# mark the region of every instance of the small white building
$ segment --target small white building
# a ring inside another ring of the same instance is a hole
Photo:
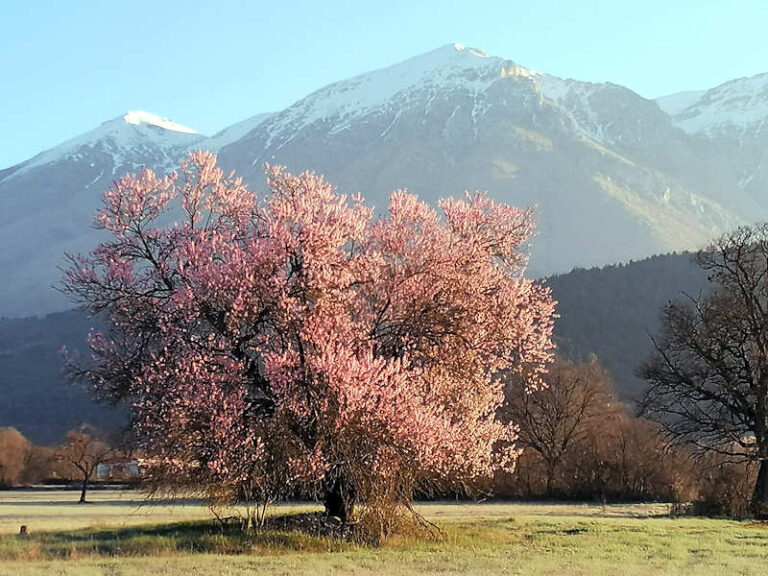
[[[138,459],[134,458],[115,458],[98,464],[96,472],[96,481],[122,480],[133,480],[141,478],[141,468]]]

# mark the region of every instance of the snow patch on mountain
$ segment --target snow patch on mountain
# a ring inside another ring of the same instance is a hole
[[[198,133],[194,130],[176,123],[167,118],[163,118],[145,111],[131,111],[123,116],[123,120],[129,124],[136,125],[145,124],[158,127],[170,131],[191,134]]]
[[[706,93],[706,90],[691,90],[667,95],[654,99],[662,110],[671,116],[673,116],[679,113],[695,103]]]
[[[364,74],[332,84],[311,94],[275,116],[269,126],[270,140],[290,133],[294,134],[302,129],[319,121],[333,121],[337,128],[378,109],[385,109],[397,98],[399,106],[407,102],[408,96],[412,91],[430,90],[436,93],[447,91],[466,90],[472,93],[482,92],[492,83],[507,75],[532,76],[538,74],[509,61],[490,56],[479,50],[465,47],[459,44],[451,44],[412,58],[390,67]]]
[[[595,92],[605,87],[606,85],[561,78],[556,76],[541,74],[536,74],[536,84],[543,95],[558,105],[581,129],[589,138],[602,143],[607,143],[598,114],[594,109],[590,101]]]
[[[249,118],[226,128],[200,143],[200,147],[212,152],[216,152],[225,146],[243,138],[260,125],[276,114],[274,113],[263,113]]]

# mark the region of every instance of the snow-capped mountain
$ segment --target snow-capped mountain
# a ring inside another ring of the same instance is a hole
[[[98,156],[109,161],[116,170],[120,166],[133,164],[141,165],[148,161],[160,165],[175,162],[178,151],[183,150],[204,138],[193,130],[164,118],[142,111],[133,111],[104,123],[97,128],[41,153],[13,168],[13,174],[17,176],[43,166],[68,161],[78,164],[83,162],[86,157]]]
[[[65,309],[71,304],[50,287],[58,283],[63,252],[88,252],[99,239],[89,225],[104,190],[120,175],[143,165],[158,170],[172,169],[189,148],[218,150],[224,167],[236,170],[254,187],[263,187],[262,163],[283,163],[292,171],[310,169],[322,173],[343,192],[360,192],[382,212],[392,190],[405,187],[428,201],[473,190],[487,190],[496,200],[538,207],[538,235],[534,241],[530,272],[538,276],[582,266],[602,265],[674,250],[697,248],[713,236],[742,223],[768,215],[768,206],[749,184],[762,181],[758,151],[735,153],[721,129],[691,130],[694,111],[709,118],[729,104],[745,110],[740,118],[758,118],[747,127],[765,126],[758,81],[749,81],[739,93],[734,86],[650,101],[619,85],[559,78],[459,45],[448,45],[390,67],[331,84],[277,113],[254,116],[227,128],[209,138],[168,120],[143,112],[131,112],[0,173],[0,265],[5,281],[0,286],[0,316],[21,316]],[[742,123],[733,123],[745,146],[755,141]]]
[[[735,129],[745,130],[759,128],[768,125],[768,72],[750,77],[730,81],[709,90],[676,94],[660,98],[657,101],[662,108],[673,117],[676,124],[688,133],[695,134],[701,133],[714,134]]]
[[[84,253],[94,248],[100,234],[91,227],[93,215],[100,205],[102,193],[120,176],[143,166],[159,171],[172,170],[190,149],[202,147],[214,149],[231,142],[259,124],[259,117],[245,121],[246,126],[232,127],[209,139],[191,129],[147,112],[134,111],[104,123],[96,128],[0,173],[0,267],[4,280],[0,285],[0,316],[21,316],[67,309],[72,303],[52,288],[60,279],[64,253]]]
[[[747,195],[764,210],[768,210],[768,72],[750,77],[732,80],[706,91],[670,95],[656,100],[659,104],[673,119],[676,125],[691,135],[704,146],[708,148],[708,156],[717,159],[736,180],[739,191]]]

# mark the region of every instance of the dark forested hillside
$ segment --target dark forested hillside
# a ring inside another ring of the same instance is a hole
[[[650,336],[658,329],[661,308],[670,300],[679,298],[686,294],[697,294],[705,288],[706,275],[695,263],[690,253],[657,256],[627,264],[607,266],[599,269],[577,269],[567,274],[551,277],[548,282],[557,301],[560,318],[556,321],[555,338],[561,353],[570,359],[581,360],[594,353],[612,374],[622,399],[631,402],[642,392],[643,383],[635,375],[636,369],[649,353],[651,346]]]
[[[92,320],[79,311],[51,314],[42,318],[0,319],[0,426],[15,426],[29,439],[37,443],[49,444],[61,441],[66,431],[87,422],[105,429],[114,429],[126,420],[120,412],[95,404],[85,389],[68,383],[63,379],[61,347],[65,346],[74,353],[86,354],[86,339]]]
[[[683,292],[696,293],[704,287],[705,275],[694,264],[689,253],[656,257],[627,264],[587,270],[580,269],[547,280],[558,303],[559,318],[555,328],[555,337],[562,354],[574,360],[584,359],[594,352],[614,377],[622,399],[630,402],[641,392],[642,383],[633,374],[650,349],[649,333],[657,329],[660,307]],[[105,407],[95,405],[85,390],[65,382],[61,375],[62,359],[60,351],[63,346],[80,353],[86,353],[85,339],[92,321],[82,312],[73,311],[48,315],[42,318],[0,319],[0,426],[15,426],[27,437],[38,443],[53,443],[59,441],[67,430],[86,422],[108,430],[125,423],[125,415]]]

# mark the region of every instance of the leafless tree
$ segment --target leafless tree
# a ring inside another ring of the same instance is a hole
[[[768,513],[768,223],[744,227],[722,237],[697,254],[697,263],[708,272],[709,288],[705,293],[668,304],[663,311],[661,335],[653,339],[655,351],[640,371],[649,386],[642,403],[643,413],[662,422],[668,434],[675,440],[692,444],[700,454],[717,453],[736,460],[749,459],[760,463],[752,498],[753,513],[761,517]]]
[[[72,430],[67,433],[65,442],[59,448],[56,453],[56,458],[68,465],[80,477],[81,485],[80,503],[85,503],[88,486],[97,470],[99,464],[103,463],[114,451],[104,439],[92,430],[86,427],[76,430]]]
[[[609,420],[615,415],[618,406],[613,397],[611,379],[594,358],[587,364],[575,364],[558,358],[550,368],[545,380],[547,385],[531,393],[525,391],[525,382],[514,382],[510,388],[508,405],[510,418],[521,427],[519,441],[523,450],[533,450],[540,456],[545,466],[546,492],[549,496],[553,489],[553,484],[568,451],[572,445],[581,441],[594,430],[596,422]]]

